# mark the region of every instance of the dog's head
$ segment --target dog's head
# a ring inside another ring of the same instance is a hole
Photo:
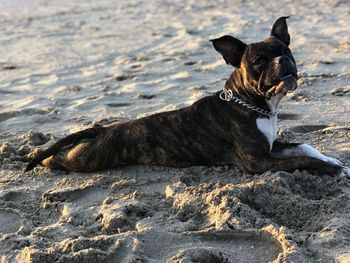
[[[287,17],[280,17],[274,24],[272,28],[270,37],[260,42],[247,45],[243,42],[231,36],[226,35],[216,39],[211,40],[215,49],[222,55],[226,62],[236,68],[236,72],[240,77],[240,85],[250,93],[262,96],[268,99],[279,94],[285,95],[288,91],[296,90],[297,84],[297,70],[295,60],[289,47],[290,42],[290,38],[286,21]]]

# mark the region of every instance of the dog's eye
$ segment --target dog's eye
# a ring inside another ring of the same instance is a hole
[[[258,57],[254,59],[253,64],[257,66],[260,66],[264,63],[264,59],[260,57]]]
[[[264,61],[261,57],[256,57],[258,58],[254,59],[253,64],[258,66],[262,64]]]
[[[286,49],[285,52],[285,54],[290,54],[291,52],[291,50],[290,49]]]

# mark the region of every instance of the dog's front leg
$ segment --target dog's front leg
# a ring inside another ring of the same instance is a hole
[[[340,173],[340,176],[345,176],[350,177],[350,169],[346,167],[339,160],[324,155],[311,146],[307,144],[287,143],[283,143],[275,141],[272,148],[271,156],[275,158],[298,157],[310,157],[322,161],[322,162],[317,170],[323,171],[322,170],[327,170],[326,166],[332,165],[339,168],[338,169]],[[289,158],[286,160],[290,160]],[[311,167],[311,162],[310,165]]]
[[[252,174],[258,173],[262,173],[268,171],[287,171],[289,172],[297,170],[306,170],[312,173],[323,173],[331,175],[336,175],[341,174],[343,168],[337,165],[325,162],[316,158],[311,157],[307,156],[285,157],[276,157],[270,156],[263,159],[257,159],[248,161],[250,162],[245,162],[244,167],[245,172]]]

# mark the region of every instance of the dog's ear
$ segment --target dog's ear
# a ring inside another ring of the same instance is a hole
[[[281,17],[277,19],[273,25],[271,32],[271,36],[273,36],[277,38],[288,46],[289,46],[290,42],[290,36],[288,32],[288,28],[286,20],[286,19],[290,17],[288,16],[284,17]]]
[[[239,67],[243,55],[246,47],[247,45],[241,41],[240,40],[228,35],[215,39],[210,40],[213,44],[214,48],[222,55],[226,62],[226,63],[231,65],[235,67]]]

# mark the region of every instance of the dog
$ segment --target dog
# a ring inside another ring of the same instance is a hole
[[[116,168],[121,166],[138,164],[175,167],[206,166],[233,164],[246,173],[257,174],[267,171],[293,171],[297,169],[334,175],[350,176],[350,169],[346,167],[338,160],[325,156],[307,144],[285,143],[277,141],[277,107],[283,97],[288,93],[296,89],[298,77],[296,63],[289,46],[290,38],[286,21],[288,17],[280,17],[273,25],[269,37],[258,43],[247,44],[238,39],[228,35],[211,40],[213,46],[223,57],[225,61],[235,69],[225,84],[224,89],[212,95],[200,99],[188,107],[177,110],[155,114],[147,117],[106,126],[97,125],[70,135],[60,140],[33,158],[27,166],[25,172],[30,170],[40,163],[46,167],[81,172],[88,172]]]

